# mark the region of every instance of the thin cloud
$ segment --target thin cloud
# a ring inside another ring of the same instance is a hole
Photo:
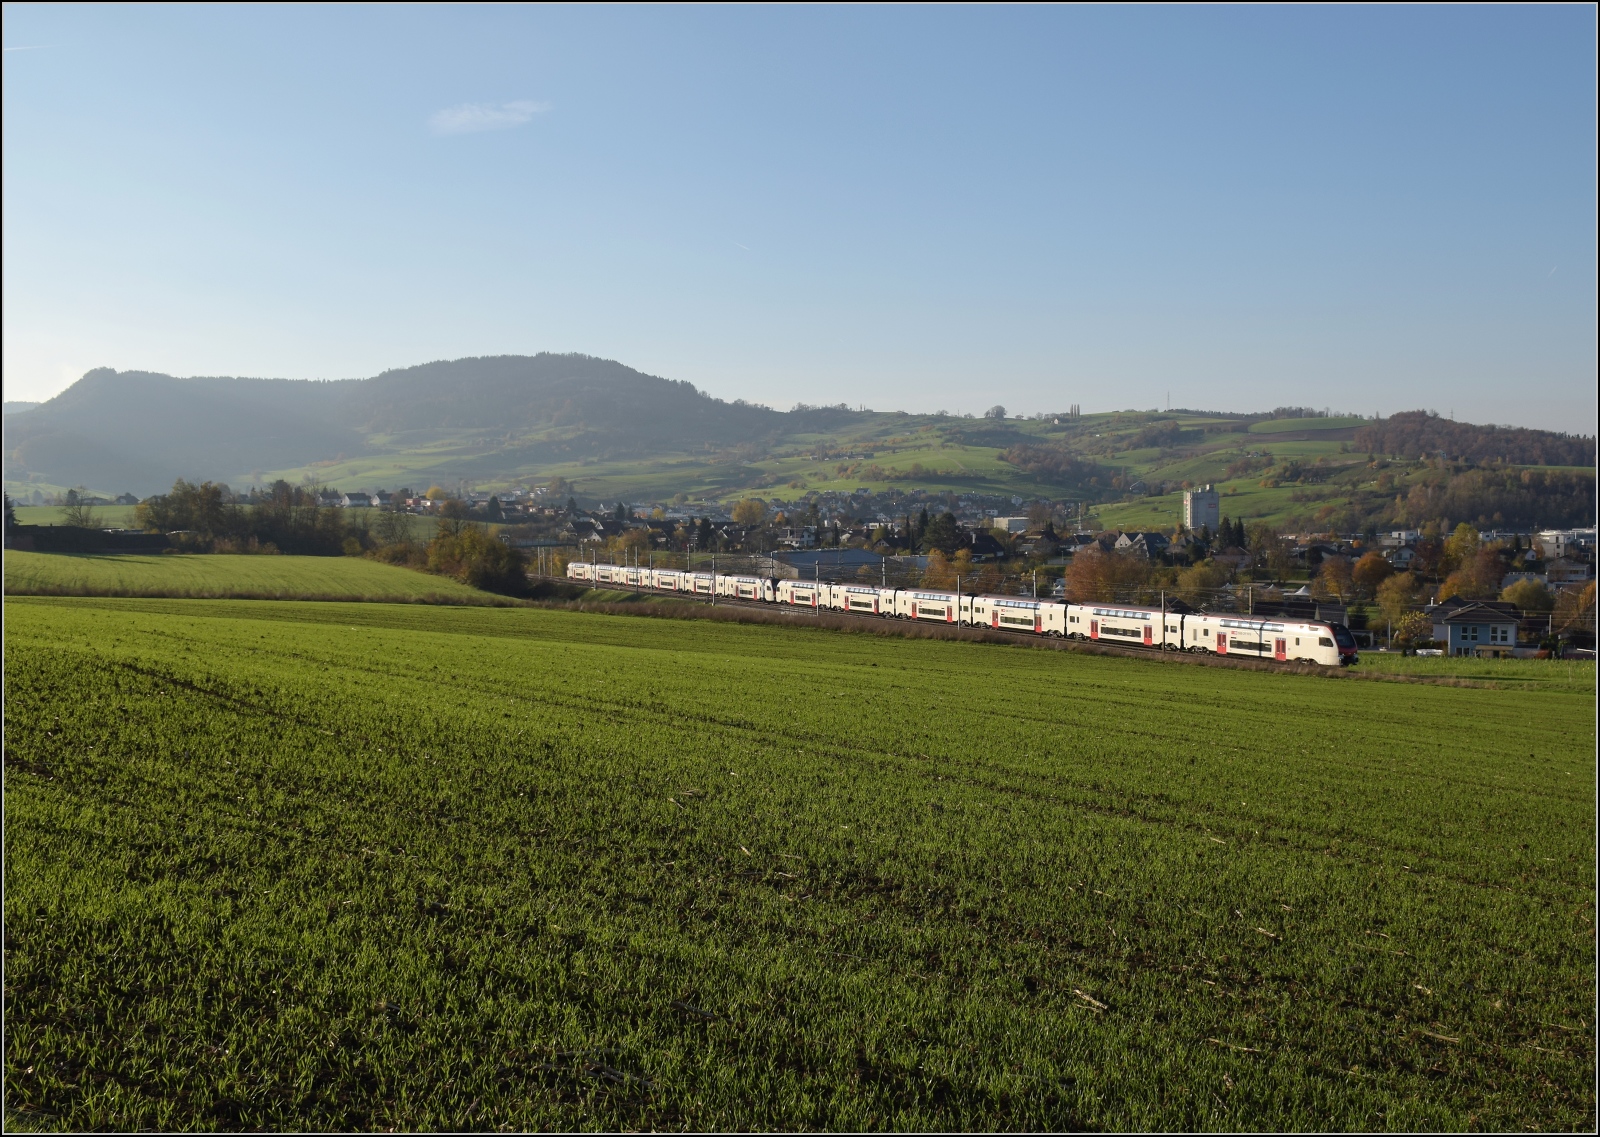
[[[43,49],[45,45],[29,45],[27,46],[3,47],[2,51],[7,52],[39,50]]]
[[[428,124],[433,133],[441,135],[463,134],[512,128],[526,124],[534,117],[550,109],[550,103],[519,100],[500,104],[480,103],[466,103],[440,110],[429,117]]]

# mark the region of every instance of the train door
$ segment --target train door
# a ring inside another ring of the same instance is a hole
[[[1145,646],[1151,646],[1153,642],[1152,633],[1152,626],[1146,623],[1143,627],[1143,642]]]
[[[1216,637],[1217,647],[1217,654],[1222,655],[1227,654],[1227,634],[1219,631]]]
[[[1287,660],[1287,641],[1284,637],[1275,639],[1275,658],[1278,662]]]
[[[1090,620],[1090,638],[1093,640],[1098,640],[1099,636],[1098,620]]]

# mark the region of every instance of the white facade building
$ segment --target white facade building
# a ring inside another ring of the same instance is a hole
[[[1198,532],[1203,526],[1215,532],[1220,523],[1220,494],[1209,484],[1184,493],[1184,524],[1187,529]]]

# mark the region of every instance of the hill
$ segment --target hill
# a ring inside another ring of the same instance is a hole
[[[493,462],[467,461],[470,477],[556,461],[717,448],[768,439],[820,418],[816,415],[781,415],[765,407],[720,401],[698,392],[692,384],[649,376],[615,362],[579,355],[472,358],[384,372],[370,379],[327,382],[223,377],[178,378],[162,374],[95,369],[53,400],[6,419],[6,480],[113,487],[146,494],[166,488],[178,476],[246,483],[283,469],[333,465],[350,458],[454,442],[476,458],[491,450]]]
[[[317,481],[343,490],[464,485],[489,490],[554,482],[586,504],[686,498],[724,500],[749,494],[792,501],[810,494],[900,490],[1062,500],[1098,505],[1103,523],[1168,528],[1177,521],[1182,483],[1227,483],[1229,515],[1284,524],[1377,526],[1421,520],[1426,513],[1498,524],[1570,524],[1589,515],[1594,477],[1587,470],[1454,497],[1446,492],[1459,473],[1494,467],[1593,467],[1594,438],[1449,421],[1419,410],[1380,420],[1330,416],[1298,406],[1251,414],[1191,410],[993,419],[798,406],[788,411],[710,397],[690,385],[589,356],[543,354],[439,361],[358,380],[322,382],[221,377],[193,378],[98,369],[43,406],[5,416],[5,488],[24,503],[80,483],[102,494],[162,492],[178,477],[218,480],[239,488],[279,478]]]

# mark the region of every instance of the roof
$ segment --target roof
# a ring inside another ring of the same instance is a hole
[[[1518,616],[1513,612],[1508,613],[1499,605],[1491,606],[1485,603],[1470,603],[1449,613],[1442,618],[1442,622],[1447,624],[1466,623],[1518,623]]]
[[[1478,601],[1455,596],[1428,607],[1428,614],[1437,618],[1443,618],[1462,609],[1471,607],[1493,611],[1500,615],[1510,619],[1518,619],[1516,607],[1508,602],[1496,601]],[[1485,618],[1480,614],[1479,619]]]

